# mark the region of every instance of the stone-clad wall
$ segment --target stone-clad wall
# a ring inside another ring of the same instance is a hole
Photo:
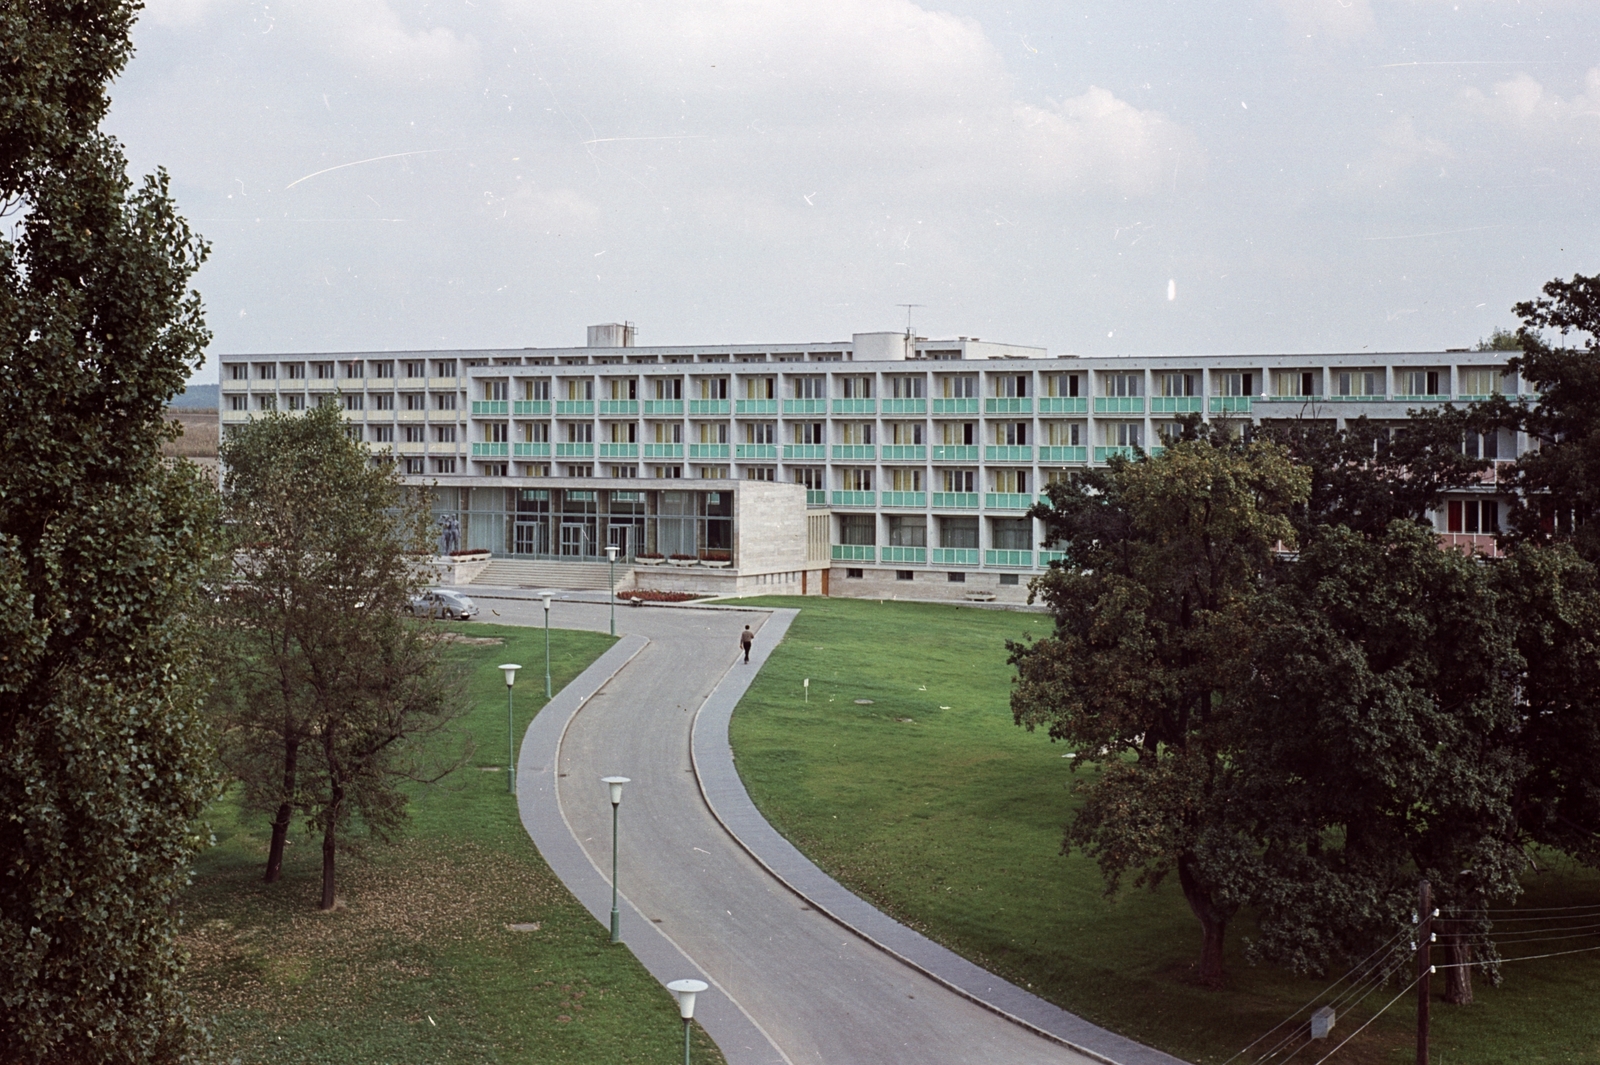
[[[734,495],[735,562],[741,576],[775,572],[799,571],[807,568],[807,527],[805,487],[795,484],[774,482],[740,481]]]
[[[913,580],[898,580],[894,568],[861,568],[862,578],[847,577],[849,568],[836,563],[831,569],[829,594],[834,597],[925,599],[967,601],[970,593],[992,593],[995,602],[1023,604],[1027,601],[1029,573],[1020,573],[1018,585],[1000,585],[1000,573],[993,572],[967,571],[964,583],[949,582],[946,571],[912,568]]]

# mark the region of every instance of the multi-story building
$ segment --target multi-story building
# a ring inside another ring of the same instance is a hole
[[[343,409],[352,435],[401,464],[408,481],[431,490],[438,515],[455,517],[461,548],[485,548],[497,557],[594,561],[613,543],[644,585],[913,597],[1024,596],[1027,578],[1056,558],[1027,512],[1049,483],[1138,450],[1156,452],[1184,413],[1245,425],[1299,418],[1340,424],[1359,416],[1399,425],[1410,410],[1519,390],[1500,353],[1463,350],[1385,354],[1051,357],[1042,349],[963,337],[943,341],[896,333],[867,333],[834,343],[636,347],[631,325],[591,326],[585,348],[223,356],[220,413],[223,430],[260,412],[332,403]],[[1489,551],[1504,508],[1489,475],[1480,491],[1456,493],[1434,518],[1443,538]],[[1463,442],[1472,453],[1499,461],[1513,460],[1526,441],[1503,432]]]

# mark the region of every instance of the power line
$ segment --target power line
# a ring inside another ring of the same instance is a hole
[[[1498,959],[1498,961],[1486,961],[1455,963],[1437,966],[1434,968],[1463,968],[1477,966],[1483,966],[1529,960],[1534,960],[1600,950],[1600,946],[1527,956],[1522,956]]]
[[[1431,966],[1430,973],[1421,974],[1407,985],[1376,1014],[1353,1032],[1313,1065],[1321,1065],[1357,1035],[1380,1017],[1400,999],[1421,981],[1431,975]]]

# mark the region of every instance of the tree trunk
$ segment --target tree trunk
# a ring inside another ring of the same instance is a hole
[[[1447,963],[1452,967],[1446,969],[1444,1001],[1450,1004],[1463,1005],[1473,1003],[1473,994],[1470,963],[1472,959],[1473,950],[1463,922],[1440,922],[1440,937]]]
[[[333,910],[335,903],[335,876],[336,830],[344,794],[343,788],[336,784],[332,788],[330,803],[324,814],[324,835],[322,847],[322,893],[319,909],[324,911]]]
[[[1186,856],[1178,861],[1179,881],[1187,902],[1200,923],[1202,931],[1202,943],[1198,974],[1200,982],[1207,987],[1215,989],[1223,986],[1223,954],[1226,926],[1231,913],[1215,903],[1210,894],[1193,872],[1190,861]]]
[[[292,815],[292,800],[297,781],[298,741],[291,741],[286,739],[283,784],[284,801],[280,805],[272,825],[271,837],[264,881],[272,884],[280,879],[287,835]]]

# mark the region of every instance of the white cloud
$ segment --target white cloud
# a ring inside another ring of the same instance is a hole
[[[1600,146],[1600,67],[1588,71],[1582,91],[1566,100],[1548,90],[1540,82],[1524,72],[1496,84],[1487,92],[1472,87],[1463,91],[1462,98],[1469,112],[1498,126],[1516,131],[1534,139],[1567,142],[1579,141]]]
[[[1375,149],[1362,161],[1352,167],[1351,182],[1362,191],[1391,188],[1410,172],[1423,165],[1441,165],[1452,157],[1452,152],[1444,142],[1418,133],[1414,121],[1408,116],[1397,118],[1379,132]]]
[[[1291,39],[1302,40],[1308,37],[1342,44],[1356,40],[1371,31],[1376,23],[1369,0],[1276,0],[1286,20]]]

